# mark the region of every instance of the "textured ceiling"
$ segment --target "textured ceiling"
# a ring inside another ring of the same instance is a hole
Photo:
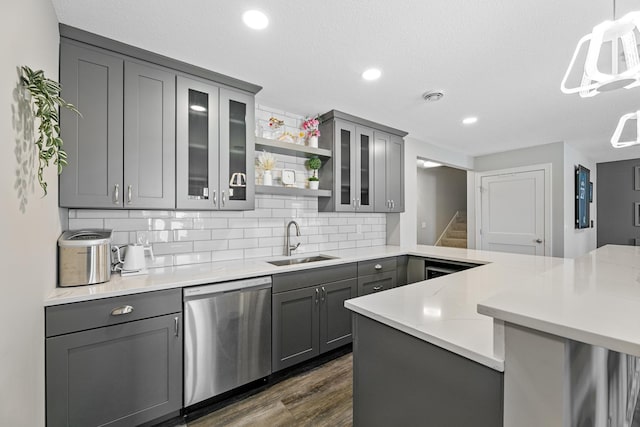
[[[599,0],[458,0],[436,1],[414,0],[325,0],[317,2],[284,0],[53,0],[60,22],[264,86],[257,98],[257,102],[301,114],[321,113],[334,108],[410,132],[411,137],[473,156],[564,140],[598,161],[640,157],[640,147],[613,150],[608,141],[621,115],[640,108],[640,88],[611,92],[587,99],[561,94],[559,84],[578,40],[604,19],[612,19],[612,1]],[[240,20],[243,11],[254,8],[265,11],[270,19],[270,27],[260,32],[247,29]],[[441,102],[426,104],[420,96],[428,89],[443,89],[447,94]],[[363,69],[377,65],[384,73],[377,82],[364,82],[360,76]],[[462,117],[479,116],[477,125],[462,126]],[[618,0],[618,16],[622,13],[625,1]]]

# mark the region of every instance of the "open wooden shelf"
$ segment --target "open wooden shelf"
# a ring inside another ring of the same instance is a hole
[[[314,148],[302,145],[259,137],[256,137],[255,147],[256,151],[265,150],[273,153],[308,158],[315,156],[326,159],[332,157],[332,152],[329,150],[318,148]]]
[[[255,185],[255,194],[273,194],[277,195],[298,196],[331,197],[332,193],[331,190],[313,190],[304,188],[290,187],[277,186],[273,186]]]

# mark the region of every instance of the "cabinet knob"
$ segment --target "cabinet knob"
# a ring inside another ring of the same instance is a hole
[[[376,292],[380,291],[384,288],[382,287],[384,286],[381,285],[373,287],[373,291]]]
[[[538,239],[535,240],[535,242],[539,244],[543,242],[543,240],[538,238]]]
[[[133,311],[133,307],[129,305],[119,307],[115,308],[111,311],[111,315],[114,316],[125,315],[130,313]]]
[[[377,270],[381,270],[382,269],[382,265],[381,264],[377,264],[373,267]]]

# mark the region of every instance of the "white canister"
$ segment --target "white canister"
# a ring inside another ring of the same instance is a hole
[[[263,185],[268,185],[268,186],[272,185],[272,172],[269,170],[265,170],[263,176]]]
[[[318,148],[318,137],[316,136],[310,136],[308,139],[308,146],[314,148]]]

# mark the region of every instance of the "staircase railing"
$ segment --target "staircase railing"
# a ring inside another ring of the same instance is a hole
[[[448,231],[456,221],[461,212],[462,211],[456,211],[452,218],[439,237],[434,245],[435,246],[441,246],[441,242],[444,237]]]

